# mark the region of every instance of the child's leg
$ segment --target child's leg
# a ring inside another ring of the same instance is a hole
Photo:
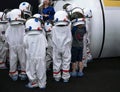
[[[71,76],[76,77],[77,75],[77,71],[76,71],[78,66],[77,57],[77,48],[76,47],[72,47],[71,51],[72,57],[71,56],[72,68],[71,66],[72,69]]]
[[[78,62],[74,62],[73,64],[72,62],[72,72],[76,72],[76,71],[78,68]]]
[[[63,62],[62,60],[62,76],[63,82],[68,82],[70,77],[70,73],[69,72],[70,68],[71,56],[71,47],[67,46],[69,47],[66,47],[66,49],[63,49],[62,58]]]
[[[79,63],[79,67],[78,76],[81,77],[84,75],[83,71],[84,67],[84,64],[81,60]]]
[[[74,63],[72,63],[72,70],[71,75],[72,77],[76,77],[77,75],[77,69],[78,63],[76,62]]]
[[[20,45],[18,49],[17,47],[18,56],[19,62],[20,67],[19,65],[21,71],[19,75],[20,79],[22,80],[26,80],[27,79],[26,70],[26,63],[25,58],[26,60],[25,53],[25,49],[21,46]]]
[[[79,66],[78,72],[78,76],[82,77],[84,75],[83,72],[84,66],[84,62],[82,61],[83,55],[83,48],[80,47],[79,49],[78,60],[78,68]]]
[[[79,64],[79,72],[83,72],[84,66],[82,61],[80,61]]]
[[[45,89],[46,87],[46,85],[47,81],[46,83],[47,78],[46,73],[46,64],[45,59],[41,59],[43,58],[37,60],[36,70],[36,73],[38,81],[39,88],[41,89]],[[46,55],[42,56],[43,57]]]
[[[26,87],[31,88],[39,87],[38,86],[37,78],[36,71],[36,63],[37,65],[36,60],[32,59],[30,59],[30,56],[28,60],[27,59],[26,68],[26,73],[28,77],[29,81],[29,82],[26,86]],[[39,68],[39,70],[40,70],[40,69]]]
[[[61,54],[57,48],[53,48],[53,76],[55,79],[55,81],[60,81],[61,77],[61,65],[62,61],[61,58]]]
[[[18,78],[18,74],[17,67],[17,60],[16,47],[11,47],[10,50],[10,55],[9,53],[10,57],[9,55],[10,59],[10,66],[9,75],[15,82]]]

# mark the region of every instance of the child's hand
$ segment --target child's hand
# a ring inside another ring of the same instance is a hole
[[[50,15],[45,14],[42,16],[47,17]]]

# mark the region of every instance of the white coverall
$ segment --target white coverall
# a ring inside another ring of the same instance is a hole
[[[7,41],[9,45],[9,51],[10,65],[9,75],[12,77],[13,76],[18,75],[18,72],[17,67],[18,61],[19,61],[21,69],[21,74],[25,74],[26,65],[25,56],[25,51],[23,43],[23,38],[25,34],[25,26],[22,24],[19,24],[15,25],[9,25],[6,31],[6,34],[5,34]]]
[[[53,26],[52,31],[53,48],[53,77],[56,79],[58,79],[62,77],[62,79],[66,80],[70,78],[70,72],[69,74],[71,59],[71,45],[72,41],[71,28],[71,24],[67,25],[69,26]],[[62,75],[61,72],[61,68],[62,70]]]
[[[6,57],[8,56],[6,56],[8,48],[5,42],[5,33],[7,26],[7,24],[5,23],[0,23],[0,67],[1,69],[6,67],[5,62],[6,64]]]
[[[41,32],[43,31],[39,32],[41,31],[30,31],[25,35],[24,40],[24,44],[26,51],[27,58],[26,71],[28,77],[31,84],[39,84],[37,85],[41,88],[44,88],[46,85],[46,65],[45,58],[46,54],[47,42],[45,35]]]

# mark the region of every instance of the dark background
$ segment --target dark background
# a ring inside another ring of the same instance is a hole
[[[26,1],[30,3],[32,7],[32,13],[34,14],[38,12],[38,3],[39,5],[38,0],[1,0],[0,5],[0,11],[4,11],[4,9],[10,9],[19,8],[19,4],[24,1]]]
[[[71,77],[69,83],[63,83],[62,79],[60,82],[55,82],[52,75],[52,70],[47,71],[47,86],[45,90],[41,90],[38,88],[30,89],[25,87],[25,86],[28,82],[28,80],[24,81],[22,81],[19,79],[16,81],[12,81],[8,74],[9,74],[9,69],[4,70],[0,70],[0,92],[120,92],[120,58],[110,58],[108,59],[94,60],[88,63],[88,65],[85,69],[84,67],[84,74],[85,74],[82,78],[76,77]]]

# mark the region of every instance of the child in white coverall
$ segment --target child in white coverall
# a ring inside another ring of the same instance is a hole
[[[56,82],[57,80],[57,82],[60,81],[61,77],[63,80],[63,82],[69,82],[70,75],[69,70],[70,70],[71,54],[71,45],[72,41],[71,28],[71,23],[69,22],[68,15],[65,11],[59,10],[61,11],[57,11],[55,14],[54,18],[55,24],[52,29],[52,33],[53,49],[53,76]]]
[[[13,79],[11,80],[16,81],[18,79],[18,75],[19,76],[21,80],[25,80],[27,78],[26,73],[25,69],[26,70],[25,54],[25,50],[23,44],[23,38],[25,34],[25,30],[24,21],[26,20],[21,17],[22,13],[20,9],[14,9],[10,11],[9,16],[9,25],[7,29],[5,34],[7,43],[9,44],[9,53],[10,63],[9,76]],[[20,75],[19,72],[17,68],[18,62],[18,61],[19,61],[21,69],[20,71]]]
[[[27,32],[24,38],[24,44],[26,51],[27,58],[26,71],[29,81],[29,83],[25,86],[29,88],[34,88],[39,87],[41,89],[45,89],[46,87],[46,65],[45,58],[46,54],[47,42],[46,38],[42,31],[41,23],[38,18],[30,18],[26,21],[25,25],[27,30]]]

